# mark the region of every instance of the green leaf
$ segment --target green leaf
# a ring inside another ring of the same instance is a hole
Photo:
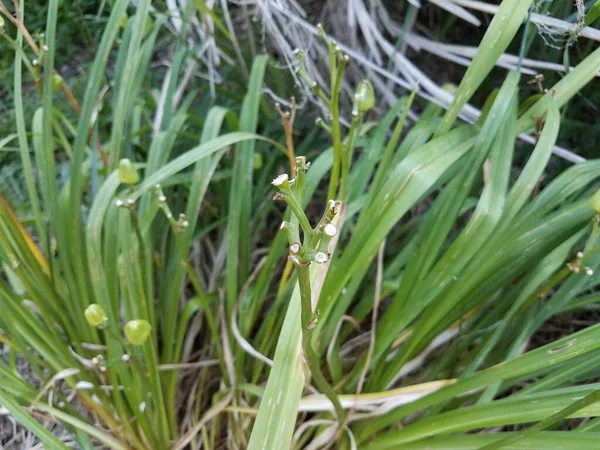
[[[56,438],[51,432],[47,430],[40,424],[23,408],[0,390],[0,405],[8,409],[12,415],[22,424],[23,424],[37,436],[47,448],[55,450],[54,449],[68,450],[69,447]]]
[[[252,140],[241,144],[237,147],[234,157],[234,163],[229,205],[228,238],[228,252],[226,269],[227,297],[227,312],[232,311],[238,295],[239,280],[245,281],[249,275],[250,253],[250,232],[249,228],[252,202],[252,195],[254,152],[255,144]],[[239,130],[245,132],[255,132],[258,124],[258,113],[262,91],[263,79],[269,55],[263,55],[256,58],[253,64],[247,93],[243,103],[240,117]]]
[[[600,433],[574,433],[566,431],[553,431],[536,433],[517,442],[502,447],[503,450],[565,450],[569,449],[588,450],[596,450]],[[494,434],[483,434],[440,436],[411,443],[407,443],[402,446],[402,450],[421,450],[425,449],[438,450],[480,450],[483,446],[506,439],[515,433],[502,432]],[[372,449],[377,447],[364,446],[365,450]]]
[[[503,0],[488,27],[484,36],[479,45],[476,53],[461,81],[453,101],[436,133],[437,137],[447,132],[453,125],[461,109],[469,100],[485,78],[495,66],[496,62],[509,46],[521,25],[533,0]]]

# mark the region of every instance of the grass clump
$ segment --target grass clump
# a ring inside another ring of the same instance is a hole
[[[0,201],[0,307],[0,340],[6,350],[0,365],[0,405],[50,448],[99,446],[118,449],[247,448],[251,449],[318,448],[593,448],[597,441],[598,387],[594,380],[600,360],[597,324],[536,348],[527,346],[537,330],[555,316],[595,307],[599,251],[597,190],[600,162],[594,159],[571,167],[555,178],[540,184],[559,132],[562,109],[600,70],[600,52],[593,52],[546,93],[531,101],[518,98],[524,84],[519,73],[511,70],[475,125],[456,125],[458,115],[513,40],[532,2],[503,1],[447,112],[428,104],[409,130],[405,125],[417,90],[397,101],[378,123],[368,120],[379,95],[367,79],[357,84],[348,96],[341,79],[352,62],[321,27],[330,73],[325,84],[312,79],[299,52],[296,73],[325,107],[324,116],[308,128],[294,100],[273,108],[262,94],[265,77],[277,76],[265,55],[249,63],[248,77],[232,71],[231,86],[248,85],[243,100],[189,80],[186,63],[198,63],[187,46],[186,29],[198,19],[218,25],[219,15],[202,3],[181,16],[181,36],[173,45],[174,58],[157,89],[151,63],[167,18],[154,11],[150,30],[151,1],[141,0],[122,29],[129,1],[115,0],[99,44],[83,98],[72,121],[57,106],[55,67],[58,0],[49,2],[45,39],[36,66],[23,51],[23,30],[15,35],[15,93],[24,84],[23,66],[37,83],[40,104],[30,118],[16,95],[16,134],[30,207],[27,215]],[[515,170],[518,134],[537,131],[536,143],[523,166]],[[26,377],[18,370],[24,360],[35,376]],[[109,81],[105,78],[110,59],[115,63]],[[343,104],[352,104],[346,122]],[[69,96],[68,81],[58,86]],[[47,427],[60,422],[61,432]]]

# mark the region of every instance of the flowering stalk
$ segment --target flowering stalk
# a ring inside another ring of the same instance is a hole
[[[274,199],[285,201],[292,211],[293,216],[291,222],[283,222],[281,229],[287,233],[289,244],[289,260],[295,265],[297,272],[301,303],[301,313],[302,345],[305,358],[317,387],[321,392],[327,396],[334,406],[340,425],[344,423],[345,413],[334,390],[321,371],[319,356],[312,347],[312,331],[315,327],[318,320],[318,316],[313,309],[310,275],[310,267],[313,262],[324,263],[330,259],[328,248],[332,238],[337,232],[336,228],[331,222],[339,207],[339,202],[331,202],[325,212],[317,227],[312,229],[309,221],[301,207],[301,196],[304,189],[304,175],[309,166],[304,157],[296,157],[295,164],[297,175],[295,179],[290,180],[287,174],[280,175],[272,183],[280,190]],[[300,242],[299,226],[303,231],[303,241]]]
[[[344,71],[346,66],[350,60],[349,56],[342,54],[340,47],[326,35],[323,27],[318,25],[320,36],[325,42],[329,51],[330,69],[330,99],[326,96],[320,86],[310,78],[304,65],[304,55],[302,51],[297,51],[298,63],[297,73],[310,87],[315,94],[321,99],[329,111],[331,125],[327,125],[321,117],[317,119],[316,124],[330,134],[332,138],[333,154],[333,162],[328,191],[328,199],[332,200],[338,198],[345,199],[350,173],[350,167],[355,139],[358,133],[364,114],[374,106],[375,99],[373,87],[368,80],[361,81],[357,87],[353,102],[352,117],[349,132],[345,140],[342,135],[340,111],[340,96]]]
[[[321,392],[327,396],[334,406],[340,427],[344,423],[346,413],[341,404],[336,393],[324,376],[320,367],[320,361],[318,356],[311,345],[312,331],[316,324],[316,317],[312,311],[309,263],[306,265],[297,265],[298,279],[301,300],[302,322],[302,347],[315,383]]]
[[[175,220],[160,185],[155,185],[155,193],[157,197],[158,206],[164,213],[172,229],[176,246],[180,256],[181,263],[185,270],[190,282],[202,304],[207,305],[204,311],[212,338],[215,345],[215,350],[222,369],[225,374],[225,362],[219,334],[217,327],[217,322],[212,309],[208,306],[210,302],[209,296],[204,290],[199,279],[189,261],[181,236],[183,231],[190,225],[184,214],[181,214],[177,220]]]

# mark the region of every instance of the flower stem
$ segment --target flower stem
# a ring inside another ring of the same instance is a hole
[[[309,265],[297,265],[298,280],[300,291],[301,302],[302,342],[303,350],[317,388],[328,397],[334,406],[338,420],[338,425],[343,426],[345,419],[345,412],[334,390],[328,382],[321,371],[319,359],[311,344],[312,330],[315,326],[312,324],[313,318],[313,314],[311,302],[311,295],[310,274]]]
[[[343,152],[343,145],[341,137],[341,130],[339,106],[339,99],[341,88],[341,82],[344,69],[349,59],[344,56],[341,60],[336,72],[335,82],[332,88],[332,96],[330,106],[330,110],[332,118],[332,126],[333,154],[334,152],[333,164],[328,192],[328,199],[335,199],[339,183],[341,159]]]

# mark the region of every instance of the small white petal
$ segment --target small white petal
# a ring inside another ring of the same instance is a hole
[[[286,174],[282,174],[273,180],[272,184],[277,187],[278,187],[289,181],[289,176]]]
[[[324,263],[328,260],[328,256],[326,253],[322,252],[318,252],[315,256],[315,261],[318,263]]]
[[[330,223],[325,226],[324,231],[326,235],[332,237],[336,235],[337,231],[337,230],[336,226],[331,223]]]
[[[84,381],[80,381],[78,382],[77,382],[74,388],[76,389],[74,390],[90,390],[94,389],[94,384],[90,383],[92,382]]]

